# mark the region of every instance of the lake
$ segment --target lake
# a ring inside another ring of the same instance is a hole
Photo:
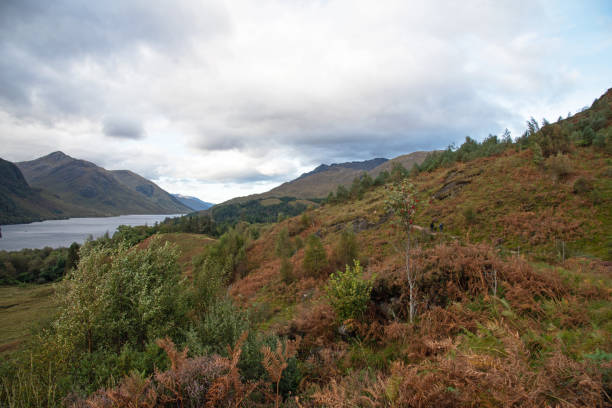
[[[176,217],[182,214],[165,214],[161,215],[126,215],[111,217],[81,218],[73,218],[61,220],[50,220],[25,224],[1,225],[2,238],[0,238],[0,250],[14,251],[26,248],[43,248],[47,246],[54,248],[70,246],[74,242],[83,243],[90,234],[95,238],[102,236],[107,232],[112,236],[119,225],[128,225],[132,226],[145,225],[152,225],[156,222],[160,222],[169,217]]]

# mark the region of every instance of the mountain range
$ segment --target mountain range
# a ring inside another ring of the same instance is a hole
[[[207,202],[201,200],[196,197],[191,196],[187,196],[179,194],[172,194],[172,196],[181,202],[181,203],[195,211],[200,211],[208,209],[215,204]]]
[[[71,217],[110,216],[126,214],[165,214],[186,213],[194,210],[187,206],[154,183],[128,170],[109,171],[90,162],[73,158],[59,151],[34,160],[14,163],[3,160],[0,169],[0,202],[3,210],[0,219],[0,223],[14,223]]]
[[[0,223],[17,223],[59,218],[109,216],[128,214],[172,214],[207,210],[214,205],[194,197],[168,193],[149,180],[129,170],[108,170],[88,161],[77,159],[57,151],[34,160],[15,163],[2,160],[0,167]],[[349,186],[354,179],[365,172],[375,177],[383,171],[390,171],[395,162],[409,169],[415,163],[421,163],[429,152],[415,152],[389,160],[385,158],[321,165],[312,170],[265,193],[231,199],[224,204],[244,203],[254,200],[289,197],[299,200],[321,199],[341,185]]]
[[[350,186],[353,180],[365,172],[374,177],[384,171],[390,171],[395,163],[400,164],[405,168],[409,170],[413,165],[422,163],[429,152],[425,151],[419,151],[399,156],[393,159],[379,158],[363,161],[356,161],[327,165],[323,164],[291,181],[282,184],[264,193],[234,198],[224,203],[235,203],[272,198],[291,197],[302,199],[310,199],[325,198],[330,192],[335,191],[339,185]]]

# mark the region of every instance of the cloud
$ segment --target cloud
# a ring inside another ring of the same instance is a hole
[[[142,139],[144,136],[144,130],[142,125],[140,122],[126,118],[115,117],[113,118],[107,118],[103,123],[103,131],[106,136],[119,138],[132,139]]]
[[[22,159],[60,149],[111,168],[128,168],[192,194],[199,182],[203,189],[215,189],[215,202],[226,195],[255,190],[293,178],[319,164],[377,157],[392,157],[415,150],[440,149],[469,135],[478,139],[510,128],[516,137],[530,116],[554,118],[585,105],[611,85],[607,73],[612,62],[612,27],[609,6],[540,1],[496,2],[410,2],[391,0],[380,4],[364,0],[297,1],[267,0],[255,2],[246,0],[108,1],[103,2],[8,0],[0,1],[0,139],[7,156]]]

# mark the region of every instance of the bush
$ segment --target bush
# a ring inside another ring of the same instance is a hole
[[[546,160],[545,165],[547,169],[551,172],[553,176],[556,180],[560,180],[571,174],[573,170],[571,163],[568,157],[563,154],[559,153],[555,156],[551,156]]]
[[[318,276],[323,272],[328,265],[328,262],[326,252],[318,236],[312,234],[307,238],[305,253],[303,262],[303,266],[306,273],[312,276]]]
[[[334,249],[334,260],[341,268],[352,263],[354,259],[358,259],[358,254],[356,238],[354,232],[350,229],[344,229],[340,235],[340,237],[336,246]]]
[[[287,227],[283,227],[276,237],[275,251],[275,255],[280,258],[287,258],[293,256],[294,249],[292,244],[289,238],[289,233]]]
[[[475,224],[477,220],[476,212],[472,206],[468,206],[468,207],[464,209],[463,214],[466,224],[471,225]]]
[[[367,280],[362,277],[362,270],[359,261],[355,260],[354,267],[347,265],[345,271],[338,271],[330,276],[329,282],[326,288],[326,292],[331,304],[340,320],[353,319],[360,317],[366,309],[369,302],[374,280],[374,276]]]
[[[61,303],[60,315],[54,323],[57,340],[76,352],[93,351],[102,349],[119,350],[126,344],[141,346],[160,337],[169,336],[176,337],[187,322],[185,302],[182,293],[180,269],[177,262],[178,251],[168,243],[162,245],[160,239],[153,239],[147,249],[132,250],[122,244],[118,249],[86,247],[81,251],[81,259],[77,269],[69,273],[58,290]]]
[[[573,188],[573,192],[576,194],[582,194],[587,193],[593,190],[593,185],[591,181],[583,177],[579,177],[574,183]]]
[[[293,282],[295,278],[293,272],[293,266],[289,259],[284,257],[281,261],[280,274],[281,279],[284,283],[289,284]]]
[[[541,148],[539,144],[535,143],[534,143],[532,147],[533,157],[533,161],[536,166],[541,166],[544,160],[543,153]]]

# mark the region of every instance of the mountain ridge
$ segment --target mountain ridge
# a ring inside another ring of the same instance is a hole
[[[20,186],[22,199],[18,199],[19,205],[15,204],[15,194],[9,195],[7,185],[4,186],[3,200],[8,208],[13,208],[11,217],[3,217],[4,222],[28,222],[46,219],[91,216],[111,216],[129,214],[166,214],[185,213],[193,211],[154,183],[129,170],[108,170],[88,161],[74,158],[60,151],[56,151],[49,154],[30,161],[24,161],[16,163],[5,161],[2,168],[6,175],[13,174],[12,181]],[[19,181],[19,176],[15,176],[15,168],[24,180]],[[23,211],[15,210],[19,206]]]
[[[208,209],[215,205],[215,204],[208,202],[203,201],[196,197],[192,196],[188,196],[180,194],[170,194],[184,205],[190,208],[194,211],[200,211]]]

